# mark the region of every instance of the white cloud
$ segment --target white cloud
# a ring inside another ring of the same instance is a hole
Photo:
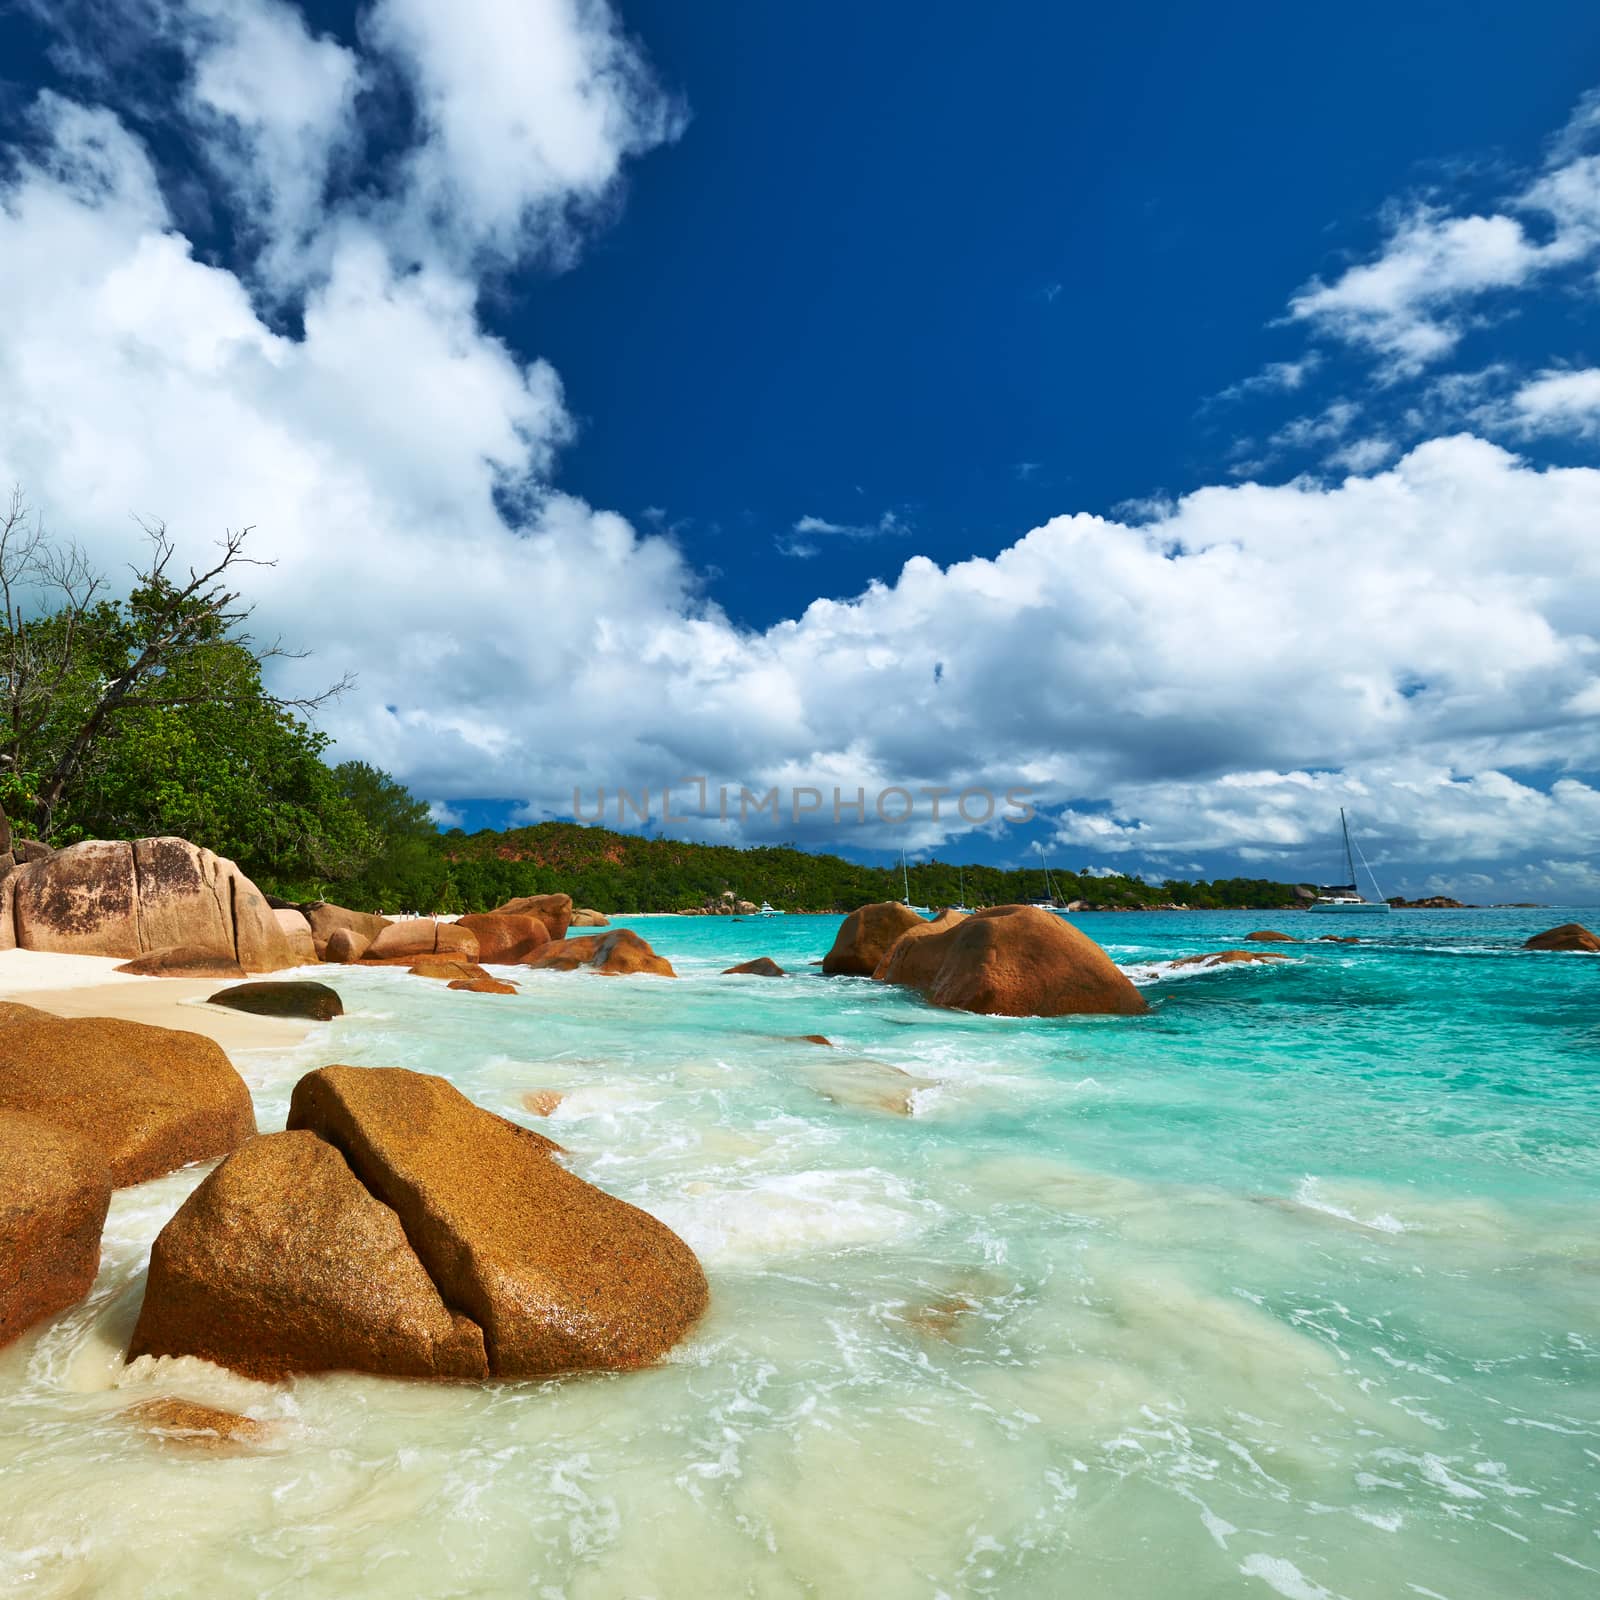
[[[761,633],[738,629],[712,604],[674,543],[551,489],[553,457],[572,429],[556,373],[485,333],[468,261],[519,249],[561,252],[652,122],[630,110],[640,80],[624,71],[614,106],[601,113],[620,39],[608,12],[550,6],[528,11],[594,34],[557,51],[553,112],[510,136],[496,173],[478,171],[515,96],[496,78],[489,109],[455,106],[478,67],[446,50],[426,67],[430,116],[391,204],[336,203],[308,245],[294,197],[266,206],[268,248],[285,240],[319,264],[298,291],[294,333],[265,322],[251,277],[199,261],[173,219],[146,151],[110,111],[46,96],[38,113],[54,142],[0,189],[0,480],[20,479],[51,520],[120,569],[132,512],[163,516],[190,549],[229,526],[257,524],[262,631],[316,646],[315,660],[283,669],[296,688],[356,670],[360,688],[328,716],[341,753],[383,764],[449,814],[465,796],[518,796],[534,815],[569,811],[574,787],[640,787],[703,772],[714,784],[1027,786],[1068,810],[1063,835],[1105,854],[1233,851],[1298,871],[1342,796],[1362,791],[1358,812],[1437,863],[1539,849],[1548,861],[1580,860],[1599,843],[1592,788],[1572,776],[1543,793],[1516,775],[1524,767],[1599,770],[1600,471],[1541,469],[1470,435],[1428,440],[1376,477],[1217,487],[1147,506],[1140,526],[1085,514],[1056,517],[994,556],[941,568],[920,555],[852,600],[822,600]],[[201,129],[272,193],[283,130],[244,140],[218,122]],[[906,526],[890,513],[869,524],[801,517],[794,539],[885,536]],[[331,92],[285,125],[320,128],[330,164],[351,134]],[[379,38],[384,50],[421,52],[428,19],[393,6]],[[783,826],[782,836],[868,841],[858,830]],[[927,847],[952,830],[948,811],[906,840]]]
[[[1510,398],[1506,420],[1526,433],[1566,433],[1591,438],[1600,436],[1600,368],[1566,371],[1551,370],[1524,384]]]
[[[1333,450],[1325,457],[1325,464],[1356,474],[1369,473],[1393,460],[1399,453],[1399,447],[1390,439],[1376,435],[1369,435],[1346,442]]]
[[[1300,359],[1267,363],[1260,371],[1220,391],[1214,398],[1213,403],[1232,402],[1252,395],[1300,391],[1309,377],[1323,364],[1319,352],[1309,351]]]
[[[913,531],[910,525],[893,510],[888,510],[874,521],[863,523],[843,523],[808,514],[800,516],[788,531],[778,534],[774,540],[775,547],[783,554],[800,559],[810,559],[820,552],[819,538],[841,538],[860,541],[892,536],[907,536]]]
[[[1413,376],[1454,350],[1489,294],[1523,288],[1556,269],[1592,264],[1600,250],[1600,157],[1583,152],[1600,130],[1600,98],[1587,95],[1552,147],[1546,169],[1486,214],[1460,214],[1430,203],[1397,210],[1384,245],[1373,259],[1351,266],[1330,282],[1314,278],[1290,300],[1289,319],[1308,323],[1316,332],[1368,350],[1380,359],[1380,375],[1391,380]],[[1530,233],[1525,217],[1537,225]]]

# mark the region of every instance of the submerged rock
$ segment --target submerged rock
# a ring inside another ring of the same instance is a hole
[[[524,1109],[535,1115],[546,1117],[552,1115],[562,1102],[565,1096],[559,1091],[548,1089],[525,1091],[519,1099]]]
[[[573,903],[569,894],[551,894],[517,897],[495,908],[492,914],[529,915],[539,918],[545,925],[552,941],[563,940],[573,919]]]
[[[788,975],[783,968],[770,958],[760,957],[723,970],[723,975],[751,975],[769,977],[784,977]]]
[[[208,1003],[256,1015],[292,1019],[327,1021],[343,1015],[344,1010],[339,993],[328,985],[310,980],[247,982],[209,996]]]
[[[677,977],[669,961],[655,953],[649,944],[629,929],[615,929],[607,933],[577,937],[554,942],[527,964],[533,968],[564,971],[584,970],[609,975],[649,974],[669,977]]]
[[[36,1322],[82,1300],[93,1284],[99,1265],[101,1236],[111,1194],[110,1174],[104,1156],[89,1138],[37,1118],[7,1110],[0,1112],[0,1346],[4,1346]]]
[[[543,920],[530,914],[491,913],[461,917],[456,926],[472,933],[478,941],[478,960],[496,964],[521,964],[538,954],[550,941],[551,936]]]
[[[814,1081],[818,1093],[832,1103],[849,1108],[872,1110],[900,1116],[912,1116],[915,1110],[915,1095],[919,1090],[934,1087],[933,1081],[915,1077],[896,1067],[872,1060],[842,1062],[819,1072]]]
[[[824,975],[871,977],[897,940],[909,930],[922,926],[922,919],[906,905],[896,902],[880,902],[860,907],[845,918],[822,964]]]
[[[1583,925],[1576,923],[1567,923],[1530,937],[1523,945],[1524,950],[1561,951],[1600,952],[1600,937]]]
[[[1149,1007],[1136,988],[1092,939],[1058,916],[1031,906],[1000,906],[975,913],[944,932],[905,940],[895,948],[886,966],[883,981],[917,989],[934,1005],[983,1013],[1022,1016],[1056,1016],[1074,1014],[1142,1015]]]
[[[293,1093],[288,1125],[312,1130],[339,1148],[370,1191],[397,1210],[409,1240],[446,1299],[481,1325],[493,1375],[528,1377],[581,1369],[631,1367],[653,1361],[678,1341],[703,1311],[708,1293],[703,1271],[686,1244],[656,1219],[580,1180],[549,1158],[557,1147],[541,1136],[473,1105],[444,1079],[397,1069],[326,1068],[303,1077]]]
[[[181,1398],[164,1396],[140,1402],[118,1413],[122,1419],[150,1434],[163,1444],[201,1451],[217,1451],[228,1445],[249,1445],[267,1442],[279,1431],[276,1424]]]
[[[142,1182],[187,1164],[227,1154],[256,1131],[249,1089],[217,1043],[198,1034],[106,1018],[58,1018],[19,1004],[0,1005],[0,1106],[81,1134],[101,1152],[116,1188]]]
[[[797,1036],[789,1036],[796,1042],[805,1042],[823,1047],[834,1048],[832,1040],[823,1035],[817,1033]]]
[[[1200,966],[1205,967],[1242,963],[1262,963],[1286,961],[1291,957],[1265,952],[1240,949],[1232,949],[1219,952],[1210,952],[1191,955],[1174,959],[1169,965],[1176,967]]]
[[[484,1378],[489,1373],[481,1330],[472,1320],[449,1307],[412,1249],[397,1213],[367,1190],[336,1147],[303,1129],[255,1137],[231,1155],[202,1183],[160,1232],[152,1249],[148,1285],[128,1357],[192,1355],[269,1382],[293,1373],[343,1369],[410,1377]]]
[[[484,972],[483,976],[466,978],[456,978],[449,980],[447,987],[454,991],[508,995],[519,993],[515,984],[496,979]]]

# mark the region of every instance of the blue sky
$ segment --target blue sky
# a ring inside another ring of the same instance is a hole
[[[264,617],[317,652],[307,672],[357,671],[360,685],[328,718],[341,752],[377,760],[466,822],[570,814],[572,794],[702,775],[737,788],[1027,787],[1043,809],[1031,828],[848,828],[821,816],[699,826],[705,835],[1016,861],[1036,845],[1063,865],[1323,877],[1340,803],[1355,811],[1388,890],[1600,898],[1600,660],[1597,656],[1600,354],[1593,336],[1600,251],[1600,19],[1575,4],[1346,6],[1336,18],[1269,4],[1142,8],[772,5],[399,0],[300,8],[281,0],[28,0],[0,10],[0,136],[6,148],[0,289],[19,310],[0,337],[0,471],[113,567],[125,557],[130,511],[161,516],[198,545],[222,522],[258,525]]]

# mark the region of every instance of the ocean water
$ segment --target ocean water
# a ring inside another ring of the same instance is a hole
[[[524,974],[516,997],[462,995],[394,971],[336,973],[349,1014],[297,1050],[241,1057],[264,1130],[280,1127],[298,1074],[328,1060],[442,1072],[479,1103],[550,1132],[582,1175],[670,1222],[705,1261],[714,1299],[695,1335],[657,1369],[523,1385],[428,1386],[334,1374],[260,1386],[191,1361],[121,1363],[151,1238],[203,1173],[191,1169],[116,1196],[94,1297],[0,1355],[0,1593],[34,1596],[554,1597],[1051,1596],[1507,1599],[1600,1594],[1600,958],[1520,952],[1527,933],[1591,911],[1399,913],[1375,923],[1249,913],[1077,917],[1143,986],[1155,1009],[1144,1019],[1009,1020],[941,1013],[896,990],[816,974],[838,919],[636,919],[633,924],[679,967],[680,981]],[[242,1410],[272,1425],[265,1441],[204,1453],[151,1439],[120,1413],[164,1393]],[[1173,973],[1172,957],[1232,945],[1257,926],[1359,934],[1362,944],[1282,946],[1283,963]],[[765,953],[794,971],[789,981],[721,977],[720,968]],[[525,1092],[563,1094],[547,1121],[522,1109]]]

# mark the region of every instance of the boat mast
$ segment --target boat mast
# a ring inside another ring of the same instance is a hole
[[[905,851],[902,846],[902,863],[904,903],[909,907],[910,903],[909,894],[909,882]]]
[[[1348,880],[1359,895],[1349,832],[1344,808],[1340,807],[1340,812],[1347,862]]]

